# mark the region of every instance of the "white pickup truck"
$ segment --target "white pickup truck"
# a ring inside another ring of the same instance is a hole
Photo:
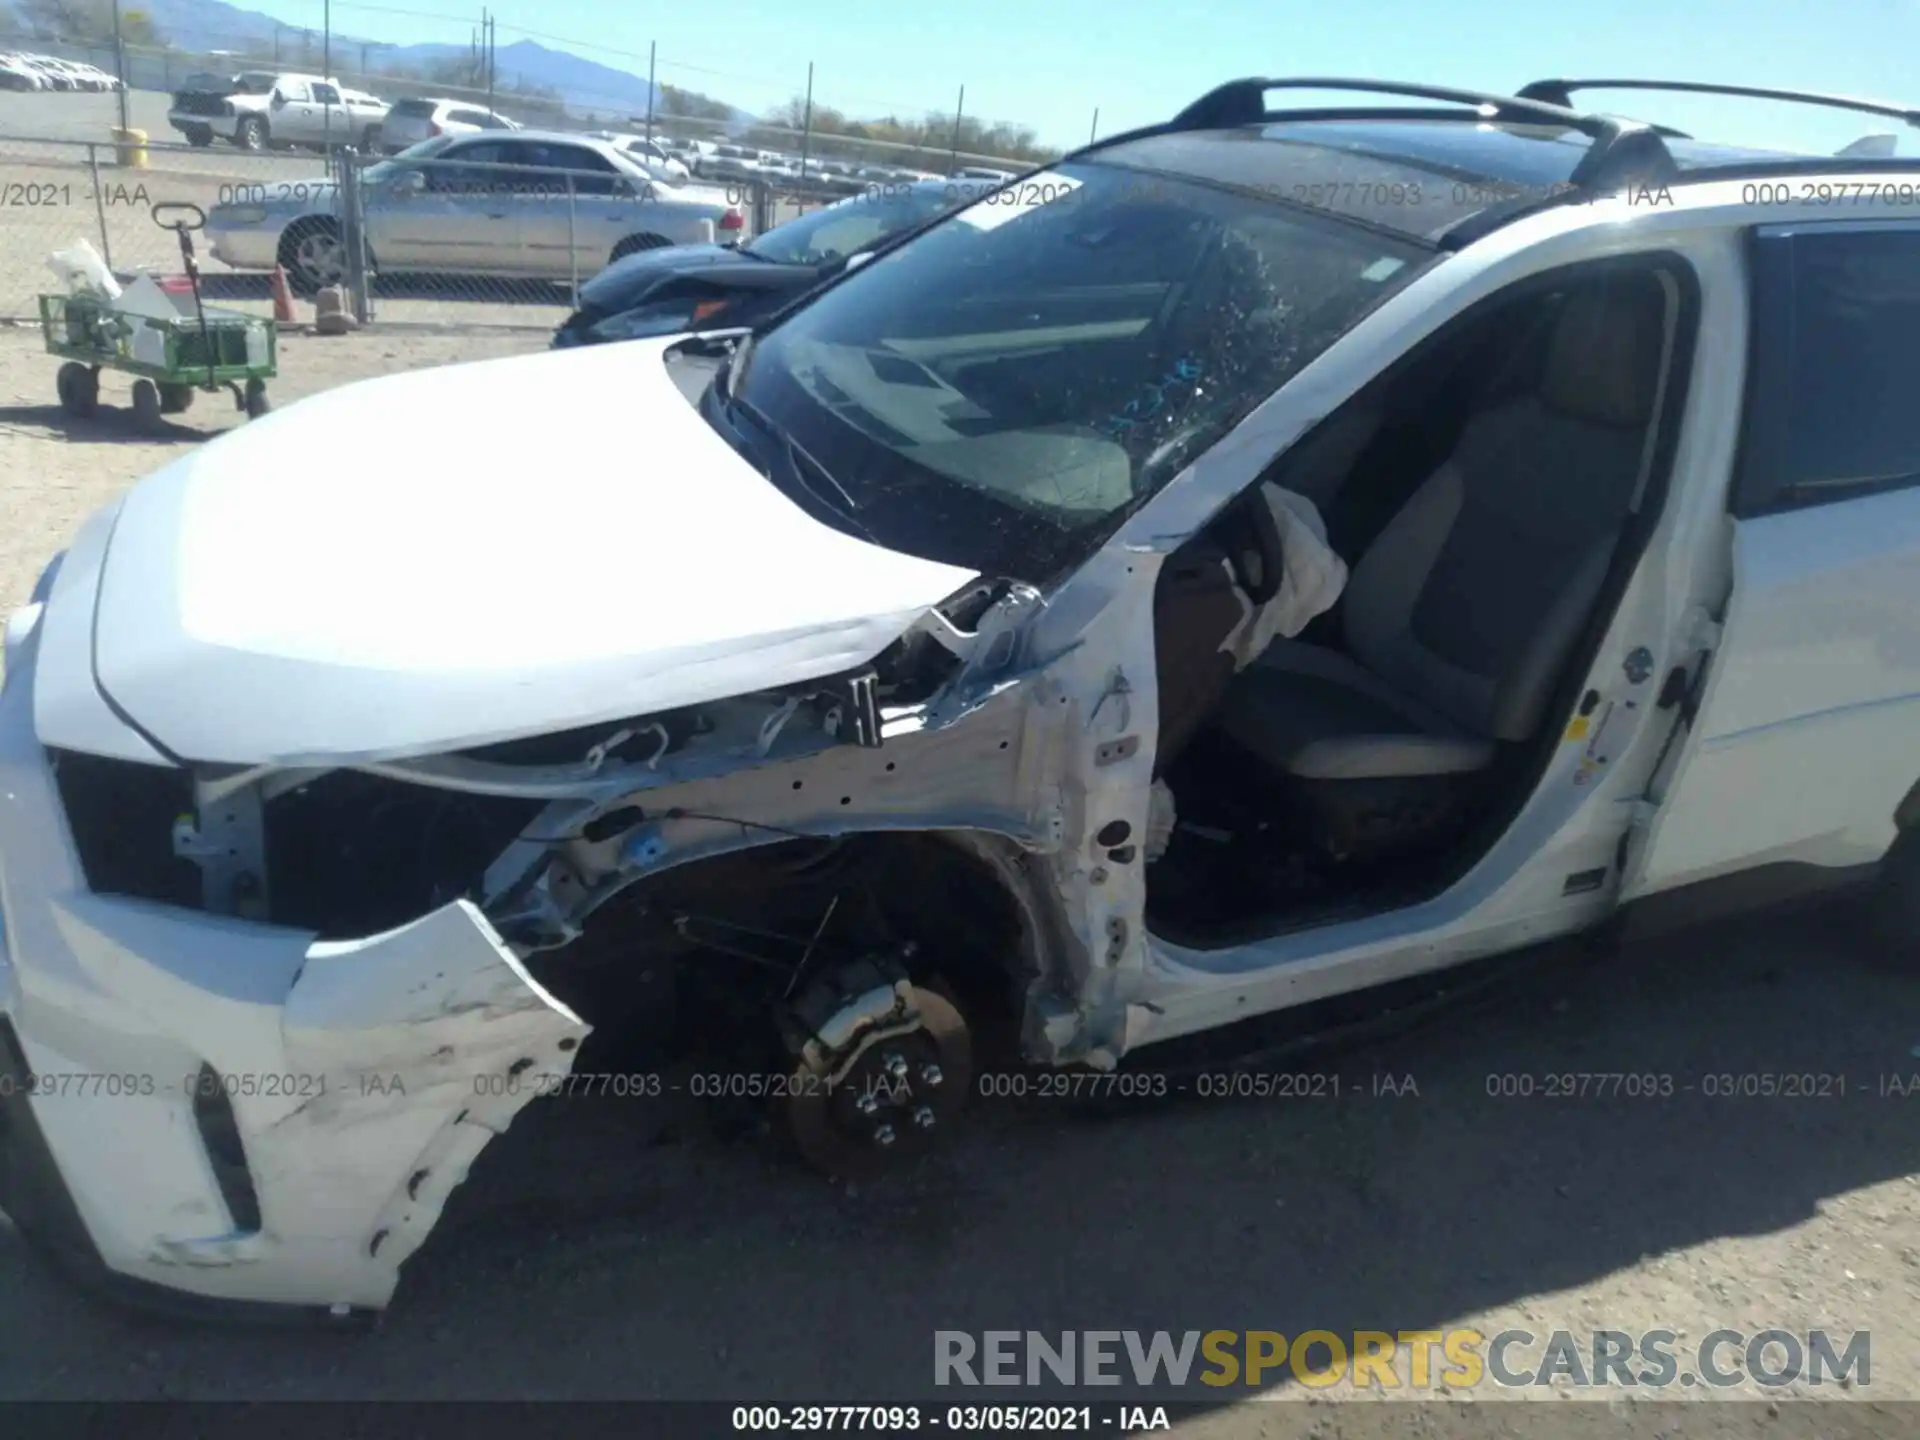
[[[209,146],[216,137],[227,139],[240,148],[254,151],[304,145],[318,147],[353,145],[365,151],[376,148],[389,105],[373,95],[341,86],[337,80],[297,73],[245,72],[229,77],[210,74],[191,75],[183,88],[174,94],[168,122],[193,146]]]

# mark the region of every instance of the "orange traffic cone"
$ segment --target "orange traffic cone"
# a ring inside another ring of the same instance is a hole
[[[282,324],[293,323],[297,320],[290,284],[284,266],[275,265],[271,283],[275,321]]]

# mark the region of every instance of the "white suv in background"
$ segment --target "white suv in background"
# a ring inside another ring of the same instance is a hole
[[[692,175],[686,163],[670,154],[661,142],[640,135],[602,130],[597,135],[645,169],[653,179],[675,186],[685,185]]]
[[[396,100],[388,112],[383,126],[382,141],[387,154],[396,154],[423,140],[446,134],[462,134],[490,130],[517,130],[522,128],[519,123],[482,105],[441,97],[420,97]]]

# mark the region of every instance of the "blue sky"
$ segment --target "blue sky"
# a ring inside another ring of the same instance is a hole
[[[857,115],[951,109],[964,85],[967,113],[1030,124],[1046,142],[1071,145],[1087,138],[1097,107],[1102,133],[1164,118],[1215,83],[1246,74],[1364,75],[1507,91],[1542,75],[1619,75],[1797,87],[1920,103],[1920,0],[1634,0],[1545,7],[1506,0],[1289,5],[1263,0],[1216,0],[1204,5],[1150,4],[1137,0],[968,0],[881,7],[844,0],[714,0],[710,3],[633,3],[629,0],[497,0],[498,44],[529,37],[644,75],[649,42],[658,43],[658,78],[758,110],[804,92],[809,61],[816,65],[815,100]],[[1593,95],[1590,105],[1670,122],[1705,137],[1745,143],[1838,146],[1889,124],[1753,102],[1672,99]],[[334,31],[401,43],[435,41],[465,44],[480,8],[457,0],[342,1],[331,6]],[[235,0],[295,25],[320,28],[322,0]],[[1900,153],[1920,153],[1920,131],[1907,131]]]

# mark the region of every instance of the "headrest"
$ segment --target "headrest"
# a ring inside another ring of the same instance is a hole
[[[1648,283],[1602,285],[1573,293],[1564,303],[1551,336],[1540,392],[1542,402],[1558,412],[1615,428],[1627,429],[1643,427],[1651,417],[1664,341],[1665,299],[1658,286]]]

